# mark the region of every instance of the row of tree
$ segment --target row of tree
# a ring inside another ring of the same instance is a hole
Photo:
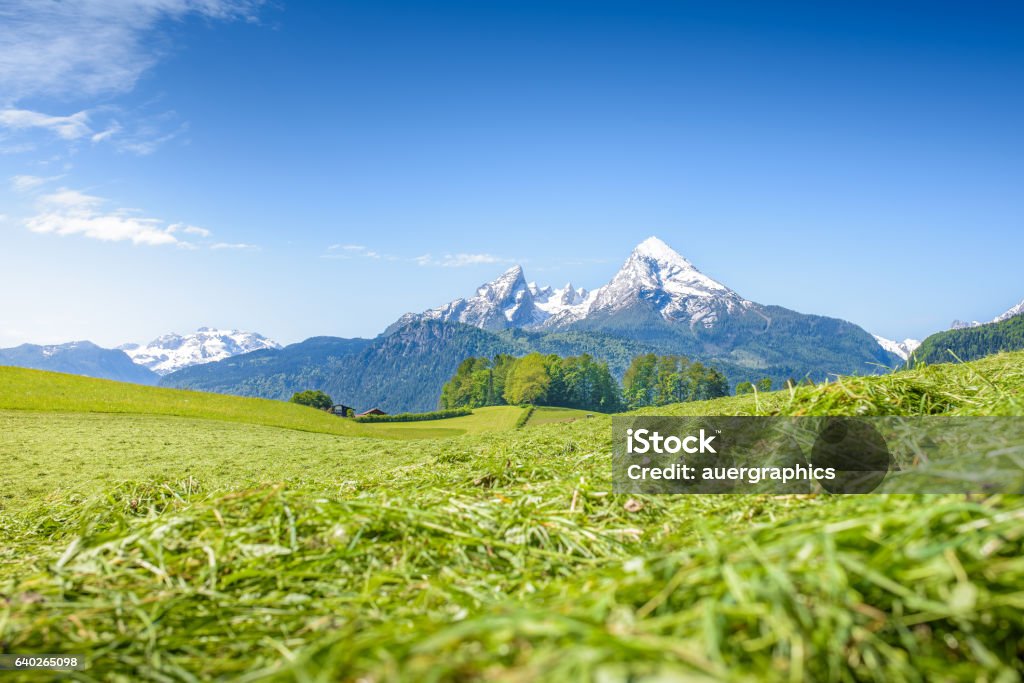
[[[522,357],[500,354],[492,358],[476,357],[465,359],[442,389],[441,404],[443,408],[479,407],[495,405],[549,405],[612,413],[624,409],[714,398],[729,395],[726,377],[718,370],[679,356],[642,355],[635,357],[626,372],[622,388],[616,382],[607,365],[586,354],[570,357],[534,353]]]
[[[552,405],[613,413],[621,408],[618,386],[605,363],[598,362],[588,354],[568,358],[533,353],[522,357],[500,354],[493,358],[475,357],[466,359],[459,365],[455,374],[442,388],[441,403],[442,408],[477,407],[497,405]]]
[[[772,381],[770,377],[765,377],[754,383],[748,381],[744,381],[737,384],[735,392],[737,396],[754,393],[755,391],[760,392],[769,392],[772,388]],[[790,381],[794,384],[796,382]]]
[[[726,396],[730,393],[726,377],[717,369],[678,355],[658,355],[650,353],[635,357],[626,371],[623,380],[623,402],[629,409],[647,406],[659,406],[681,402],[705,400]]]

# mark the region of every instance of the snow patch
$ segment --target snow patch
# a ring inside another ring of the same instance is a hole
[[[887,351],[896,355],[903,360],[907,360],[912,353],[920,346],[921,341],[909,338],[899,342],[882,337],[878,335],[872,335],[881,347]]]

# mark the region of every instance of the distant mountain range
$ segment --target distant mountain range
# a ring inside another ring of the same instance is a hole
[[[0,349],[0,365],[23,367],[150,385],[157,384],[160,377],[148,369],[134,363],[123,351],[102,348],[88,341],[78,341],[56,345],[39,345],[25,344],[12,348]]]
[[[865,374],[902,364],[902,357],[882,347],[870,334],[850,322],[752,302],[698,270],[661,240],[652,237],[638,245],[609,283],[591,292],[568,284],[558,289],[530,283],[519,265],[477,288],[474,294],[422,312],[405,314],[373,341],[318,338],[277,351],[263,351],[185,369],[164,377],[164,385],[282,399],[303,388],[322,389],[346,404],[390,410],[420,410],[435,408],[441,386],[464,357],[537,351],[565,355],[589,353],[607,362],[620,377],[634,354],[648,352],[681,354],[720,367],[733,383],[768,376],[779,385],[789,378],[823,379],[830,374]]]
[[[777,387],[790,378],[825,379],[828,375],[873,373],[903,364],[922,343],[910,338],[899,342],[870,334],[850,322],[753,302],[703,273],[661,240],[653,236],[638,245],[607,284],[591,291],[568,284],[557,288],[528,281],[522,267],[515,265],[468,296],[419,313],[406,313],[375,339],[314,338],[284,347],[258,333],[204,328],[186,335],[166,334],[145,345],[127,344],[111,351],[85,341],[55,346],[24,346],[0,351],[0,364],[20,365],[127,381],[279,399],[305,389],[323,389],[339,401],[362,408],[381,407],[389,412],[434,409],[441,387],[463,358],[504,353],[519,355],[535,351],[563,355],[590,354],[609,363],[614,374],[621,377],[633,356],[648,352],[681,354],[721,368],[731,383],[770,377]],[[1006,321],[1024,312],[1023,302],[992,321]],[[982,323],[953,323],[958,328],[983,329]],[[975,339],[969,343],[973,353],[985,345]]]
[[[979,322],[978,321],[966,322],[959,320],[954,320],[949,327],[953,330],[977,327],[988,324],[1001,322],[1022,314],[1024,311],[1024,299],[1022,301],[1001,314],[997,316],[987,323]]]
[[[996,352],[1024,349],[1024,300],[987,322],[954,320],[948,330],[934,333],[921,342],[912,339],[896,342],[877,336],[875,337],[884,348],[912,363],[936,363],[953,362],[958,358],[964,361],[973,360]]]
[[[190,366],[221,360],[260,349],[281,349],[280,345],[259,334],[234,330],[220,330],[203,327],[193,333],[184,335],[170,334],[162,336],[145,345],[126,344],[114,349],[102,348],[91,342],[81,341],[45,346],[26,344],[14,348],[0,349],[0,364],[61,372],[142,384],[157,384],[162,376]]]
[[[118,347],[136,363],[162,376],[190,366],[222,360],[241,354],[263,349],[281,349],[279,344],[257,333],[201,327],[196,332],[184,335],[173,333],[161,336],[145,345],[135,344],[126,344]]]

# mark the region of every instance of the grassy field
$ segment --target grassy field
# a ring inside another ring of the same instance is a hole
[[[1024,503],[1019,496],[614,496],[610,491],[610,418],[606,416],[407,442],[331,434],[242,420],[85,412],[40,412],[38,403],[18,404],[3,387],[0,439],[5,506],[0,512],[0,647],[4,652],[79,652],[91,659],[87,680],[505,680],[695,681],[700,680],[1019,681],[1024,673]],[[1024,414],[1024,354],[1006,354],[962,366],[943,366],[769,394],[666,407],[649,412],[665,414]]]
[[[376,436],[378,433],[393,437],[402,437],[408,434],[416,434],[415,438],[442,438],[467,434],[479,434],[487,432],[499,432],[511,430],[525,409],[517,406],[494,406],[474,409],[471,415],[433,421],[417,422],[395,422],[367,423],[360,426],[368,429],[367,436]]]
[[[340,435],[359,435],[364,433],[363,425],[303,406],[284,402],[153,387],[12,367],[0,367],[0,409],[80,413],[148,414],[209,419]]]
[[[285,402],[145,386],[42,371],[0,366],[0,410],[72,413],[107,413],[170,416],[232,422],[265,427],[274,427],[317,433],[391,439],[430,439],[512,429],[523,409],[509,406],[477,409],[470,416],[427,422],[411,422],[361,423],[336,417],[325,412]]]
[[[586,419],[588,415],[596,417],[597,413],[592,411],[588,411],[566,408],[542,406],[537,406],[526,423],[526,426],[536,426],[546,424],[571,422],[580,419]]]

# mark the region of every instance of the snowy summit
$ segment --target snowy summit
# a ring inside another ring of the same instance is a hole
[[[722,312],[732,312],[739,307],[747,307],[751,304],[724,285],[703,274],[681,255],[657,237],[649,237],[635,248],[609,283],[593,291],[574,287],[570,282],[560,289],[527,282],[521,266],[514,266],[493,281],[480,286],[473,297],[462,299],[417,314],[407,313],[388,329],[394,330],[416,320],[437,320],[462,323],[493,330],[512,328],[545,329],[561,328],[597,315],[607,315],[641,304],[654,307],[665,320],[712,327]]]
[[[162,336],[145,345],[129,344],[117,347],[128,355],[134,363],[147,368],[160,375],[166,375],[186,367],[221,360],[237,355],[261,349],[281,349],[279,344],[257,333],[234,330],[222,330],[204,327],[193,333],[182,335],[173,333]]]
[[[951,323],[951,329],[960,329],[976,327],[987,324],[1002,322],[1018,315],[1024,314],[1024,299],[1022,301],[1001,314],[997,316],[987,323],[976,321],[967,322],[956,320]]]
[[[909,357],[921,344],[920,340],[908,338],[900,342],[892,340],[876,335],[872,335],[881,347],[906,361]]]

